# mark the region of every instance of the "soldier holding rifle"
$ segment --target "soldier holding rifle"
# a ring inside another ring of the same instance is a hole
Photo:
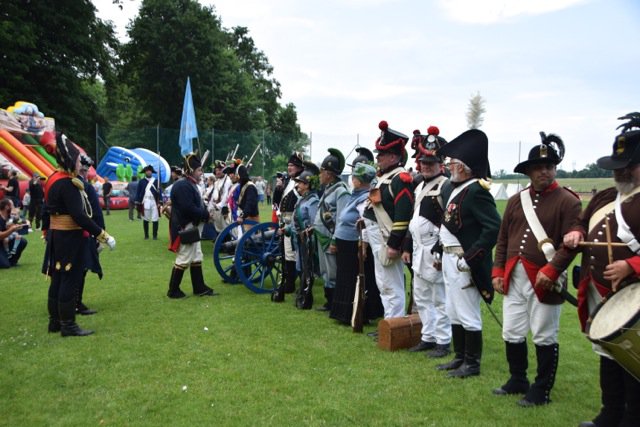
[[[526,394],[517,404],[524,407],[547,404],[551,401],[549,396],[555,379],[559,355],[558,336],[561,306],[563,299],[553,286],[566,286],[566,275],[559,276],[564,269],[558,266],[574,256],[562,247],[562,237],[580,214],[581,204],[576,194],[559,186],[555,180],[557,164],[561,162],[564,155],[564,144],[558,136],[541,132],[542,142],[531,149],[527,160],[517,165],[514,171],[528,176],[532,182],[529,187],[509,199],[503,218],[496,248],[496,256],[492,272],[492,283],[495,291],[505,295],[503,301],[503,336],[510,376],[505,384],[493,390],[495,395]],[[526,337],[530,330],[536,351],[537,375],[534,383],[530,386],[527,376],[528,356]]]

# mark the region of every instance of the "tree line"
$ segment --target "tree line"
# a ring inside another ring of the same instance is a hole
[[[5,108],[19,100],[33,102],[48,116],[55,118],[57,127],[89,152],[95,153],[97,138],[110,146],[117,145],[128,147],[155,146],[156,139],[139,141],[140,129],[179,129],[186,79],[190,77],[198,129],[244,134],[238,156],[249,156],[265,135],[269,135],[268,152],[263,155],[267,170],[282,169],[290,151],[304,149],[308,144],[308,137],[300,131],[295,104],[281,105],[281,89],[265,53],[259,50],[246,27],[223,28],[214,7],[202,6],[195,0],[143,0],[138,14],[127,28],[129,40],[123,44],[117,40],[112,23],[103,21],[96,16],[96,8],[90,0],[58,0],[54,2],[17,0],[5,3],[0,13],[0,74],[6,82],[0,86],[0,106]],[[237,138],[221,138],[215,143],[216,159],[235,148]],[[161,150],[179,145],[172,132],[165,132],[166,137],[161,140]]]

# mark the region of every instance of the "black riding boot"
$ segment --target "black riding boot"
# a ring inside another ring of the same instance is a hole
[[[619,426],[625,411],[625,391],[623,386],[624,382],[624,370],[620,367],[618,363],[608,358],[600,356],[600,378],[601,398],[602,406],[599,413],[593,421],[594,426]]]
[[[65,337],[70,336],[85,336],[93,334],[95,331],[81,329],[75,320],[75,313],[76,305],[74,300],[63,303],[62,302],[58,303],[58,308],[60,316],[61,336]]]
[[[48,307],[49,319],[48,332],[53,333],[60,332],[61,329],[59,312],[58,307],[58,303],[56,299],[50,298],[48,300]]]
[[[454,359],[449,362],[445,364],[441,364],[437,365],[437,370],[453,370],[457,369],[462,365],[464,361],[465,349],[465,331],[461,324],[452,324],[452,337],[454,353]]]
[[[525,407],[543,405],[551,402],[549,395],[554,383],[558,364],[559,354],[559,344],[553,344],[544,346],[536,345],[537,369],[537,375],[535,381],[531,386],[525,397],[518,402],[519,405]]]
[[[295,261],[285,261],[285,267],[287,270],[285,283],[284,292],[288,294],[295,292],[295,284],[297,276],[296,263]]]
[[[186,294],[180,290],[180,286],[184,273],[184,269],[174,265],[172,271],[169,285],[169,289],[167,295],[170,298],[177,299],[186,297]]]
[[[465,330],[465,350],[464,363],[457,369],[449,373],[450,377],[464,378],[472,376],[476,376],[480,374],[480,364],[482,352],[482,331],[471,331]]]
[[[216,295],[212,288],[208,287],[204,282],[202,267],[200,263],[192,263],[190,267],[190,271],[193,291],[194,295],[201,296],[211,296]]]
[[[145,240],[148,240],[149,238],[149,222],[145,220],[143,220],[143,224],[144,236]]]
[[[85,284],[85,280],[87,273],[85,270],[82,280],[79,285],[77,292],[76,313],[82,315],[92,315],[98,312],[88,308],[83,302],[83,293]]]
[[[157,240],[158,236],[158,231],[159,223],[160,222],[156,221],[152,223],[152,232],[153,240]]]
[[[333,295],[334,289],[325,287],[324,290],[324,295],[326,299],[326,303],[322,306],[316,309],[319,311],[330,311],[333,303]]]
[[[523,394],[529,392],[529,382],[527,378],[528,358],[527,344],[526,340],[521,343],[512,343],[505,341],[506,357],[509,365],[510,377],[506,383],[500,387],[493,390],[493,393],[497,395]]]

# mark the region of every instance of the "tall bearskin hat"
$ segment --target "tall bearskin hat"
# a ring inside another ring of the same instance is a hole
[[[597,165],[601,168],[608,170],[612,170],[624,168],[631,165],[640,163],[640,112],[634,112],[618,118],[620,120],[627,120],[627,122],[618,126],[617,129],[622,128],[621,133],[615,137],[612,155],[603,157],[597,160]]]
[[[354,149],[358,154],[353,160],[349,166],[354,167],[359,163],[364,163],[373,164],[374,160],[374,156],[372,152],[368,149],[364,147],[358,147]]]
[[[427,135],[423,136],[415,148],[416,152],[415,156],[418,161],[429,162],[442,162],[443,158],[435,153],[448,142],[445,139],[439,136],[439,128],[435,126],[428,126]]]
[[[328,151],[330,154],[326,156],[321,165],[321,168],[332,172],[336,174],[336,175],[340,175],[344,169],[345,165],[345,159],[343,155],[340,150],[333,148],[329,148]]]
[[[310,189],[317,189],[319,186],[319,170],[318,166],[311,162],[305,161],[304,164],[304,170],[298,176],[292,179],[298,182],[303,182],[309,185]]]
[[[303,153],[299,152],[293,152],[289,159],[288,160],[288,164],[293,164],[301,168],[304,168],[304,157]]]
[[[55,157],[60,167],[65,171],[73,173],[76,171],[76,163],[79,156],[80,152],[73,142],[70,140],[63,133],[57,133],[56,138]]]
[[[476,129],[471,129],[464,132],[454,139],[436,151],[436,155],[458,159],[466,164],[472,171],[475,177],[483,179],[491,177],[488,156],[488,139],[486,135],[483,131]]]
[[[405,146],[409,139],[407,136],[399,132],[389,128],[388,123],[384,120],[379,123],[379,129],[381,130],[381,134],[375,143],[376,152],[380,153],[383,152],[387,152],[402,155],[405,151]]]
[[[194,171],[202,166],[201,160],[197,153],[190,153],[185,156],[184,163],[184,172],[189,175],[193,174]]]
[[[520,163],[515,167],[514,172],[525,174],[527,173],[527,169],[530,165],[551,163],[557,165],[562,161],[565,151],[564,143],[560,137],[554,134],[547,134],[543,132],[540,132],[541,144],[534,147],[530,150],[527,160]]]

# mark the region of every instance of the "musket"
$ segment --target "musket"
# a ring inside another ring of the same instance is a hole
[[[250,167],[251,163],[261,146],[259,143],[258,145],[249,159],[246,164],[248,169]]]
[[[356,284],[351,321],[352,329],[354,333],[363,333],[364,315],[364,308],[366,297],[365,289],[366,287],[364,265],[366,254],[365,242],[363,240],[363,222],[359,221],[357,225],[359,233],[358,248],[358,274]]]
[[[236,154],[239,147],[239,144],[237,144],[234,150],[228,154],[225,163],[226,163],[234,159]]]
[[[301,242],[301,250],[302,272],[300,290],[296,298],[296,307],[305,310],[311,309],[313,304],[313,294],[312,289],[314,280],[313,271],[313,260],[314,256],[313,251],[313,242],[312,238],[308,233],[308,229],[305,229],[298,234]]]

